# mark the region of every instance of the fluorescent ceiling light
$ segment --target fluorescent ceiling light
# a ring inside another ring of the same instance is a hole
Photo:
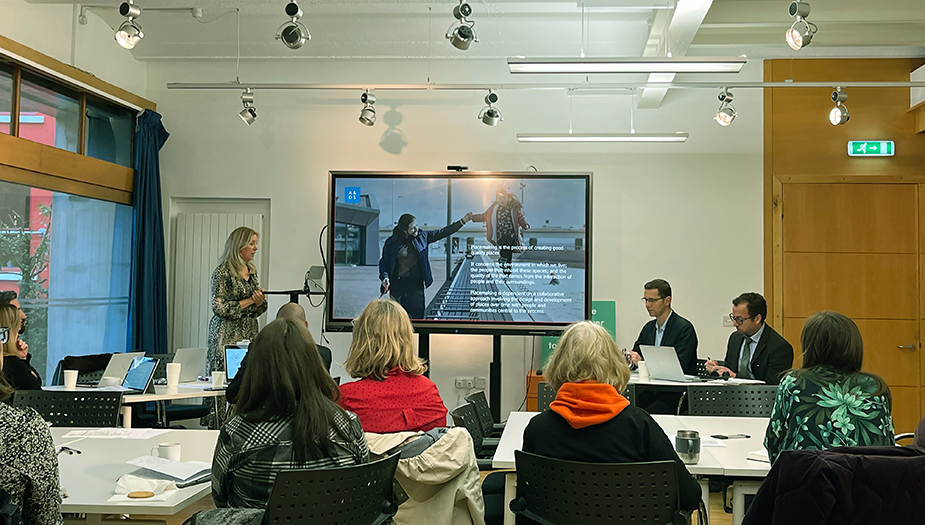
[[[738,73],[747,62],[747,57],[664,57],[654,58],[634,57],[594,58],[533,58],[513,57],[507,59],[511,73],[565,73],[584,74],[607,73]]]
[[[672,134],[626,133],[598,134],[580,134],[576,133],[572,134],[567,133],[559,134],[517,134],[517,140],[520,142],[662,142],[685,142],[690,134],[683,132],[679,132]]]

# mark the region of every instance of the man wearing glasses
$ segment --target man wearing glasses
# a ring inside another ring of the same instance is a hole
[[[743,379],[756,379],[772,385],[779,383],[782,373],[791,368],[793,363],[793,347],[772,328],[766,324],[767,306],[765,298],[758,293],[748,292],[740,295],[733,300],[733,311],[729,315],[736,329],[729,337],[725,359],[725,366],[721,366],[714,360],[707,361],[705,366],[708,371],[720,374],[728,373],[730,377],[737,377]]]
[[[668,282],[662,279],[656,279],[644,284],[644,295],[642,299],[649,314],[653,319],[644,325],[630,354],[634,365],[644,358],[639,345],[664,346],[673,347],[678,356],[679,362],[685,374],[696,375],[697,371],[696,363],[698,342],[695,330],[691,322],[674,312],[671,307],[671,288]]]

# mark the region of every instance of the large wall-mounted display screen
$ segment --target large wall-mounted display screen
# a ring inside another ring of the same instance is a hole
[[[590,317],[590,230],[591,174],[475,172],[382,173],[330,172],[329,245],[327,253],[329,273],[328,330],[349,329],[350,323],[374,297],[392,297],[404,305],[417,328],[442,331],[529,333],[559,330],[570,323]]]

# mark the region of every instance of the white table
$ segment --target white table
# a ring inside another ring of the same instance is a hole
[[[132,404],[151,402],[157,402],[158,418],[164,424],[164,401],[186,399],[225,396],[225,389],[207,390],[212,388],[211,380],[188,383],[181,383],[175,388],[171,388],[161,385],[155,385],[155,393],[123,395],[122,404],[123,427],[131,429],[131,422]],[[100,388],[78,387],[74,389],[68,389],[61,385],[43,387],[44,391],[111,391],[104,387]]]
[[[763,449],[764,436],[768,423],[768,418],[750,418],[654,415],[653,419],[658,423],[669,437],[674,436],[679,429],[698,430],[703,437],[715,434],[748,434],[751,438],[723,440],[727,447],[701,447],[700,461],[694,465],[687,465],[688,471],[698,477],[704,501],[709,503],[709,491],[708,482],[703,476],[720,476],[764,478],[770,468],[769,464],[747,460],[747,453]],[[516,469],[514,450],[522,450],[523,432],[530,420],[539,413],[533,412],[511,412],[492,461],[492,467],[498,469]],[[516,475],[506,475],[505,480],[505,525],[514,525],[514,514],[510,512],[508,504],[516,495]]]
[[[149,454],[152,447],[164,442],[181,442],[181,460],[211,462],[219,432],[211,430],[174,430],[153,438],[145,440],[88,438],[69,444],[70,448],[80,450],[81,454],[59,454],[60,483],[69,496],[63,500],[61,510],[65,513],[85,513],[87,524],[99,524],[105,514],[141,514],[171,516],[211,493],[211,484],[207,482],[180,489],[166,501],[150,501],[140,500],[112,503],[107,501],[114,493],[116,482],[121,475],[138,469],[125,462],[136,457]],[[74,441],[63,436],[74,428],[53,428],[51,432],[56,446]]]

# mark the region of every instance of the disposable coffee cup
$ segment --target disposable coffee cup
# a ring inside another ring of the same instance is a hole
[[[78,374],[78,370],[64,370],[63,374],[64,376],[64,385],[65,389],[71,390],[76,389]]]
[[[168,443],[161,443],[151,449],[150,455],[173,461],[181,461],[181,444],[176,442],[172,442]]]
[[[167,371],[167,388],[175,388],[178,386],[181,369],[181,363],[169,363],[166,365]]]
[[[221,371],[213,371],[212,374],[212,388],[220,388],[224,386],[225,382],[225,372]]]
[[[638,370],[640,379],[645,379],[650,377],[648,368],[646,362],[643,360],[637,363]]]
[[[701,445],[701,439],[697,430],[678,430],[675,442],[677,454],[684,464],[695,464],[699,462]]]

